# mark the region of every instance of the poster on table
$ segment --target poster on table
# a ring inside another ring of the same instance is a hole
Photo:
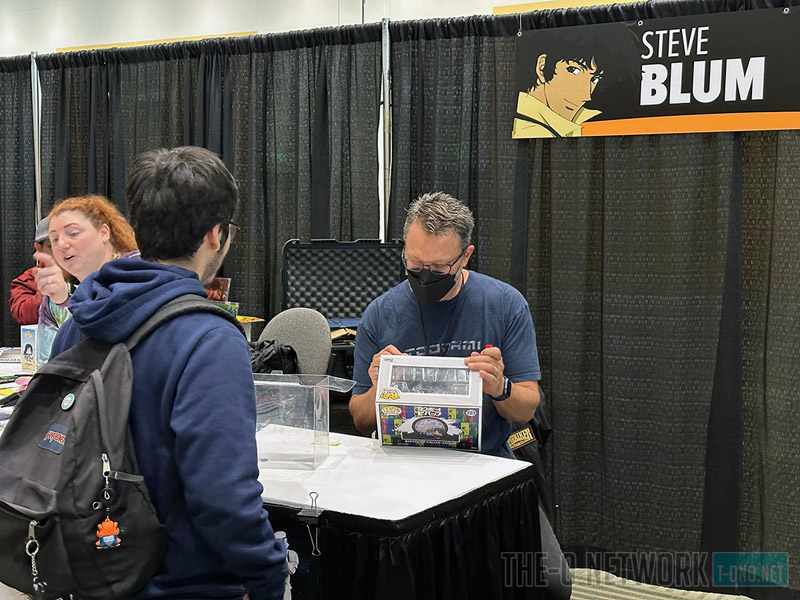
[[[525,31],[516,42],[515,103],[512,137],[517,139],[563,137],[800,129],[800,80],[794,65],[800,50],[800,7],[661,18],[635,22],[566,27]]]
[[[480,451],[482,426],[482,380],[476,371],[469,371],[462,358],[396,355],[382,357],[377,381],[376,404],[376,414],[378,429],[382,446],[414,446],[452,448]]]

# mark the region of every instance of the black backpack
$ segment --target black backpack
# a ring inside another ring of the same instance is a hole
[[[261,340],[256,342],[249,342],[249,348],[253,373],[271,373],[276,370],[286,374],[293,374],[299,371],[296,352],[292,346],[279,344],[274,340]]]
[[[146,585],[156,572],[162,560],[169,526],[183,507],[182,499],[172,509],[166,524],[160,523],[137,465],[128,420],[133,378],[130,349],[163,322],[185,312],[210,311],[239,325],[232,315],[196,295],[186,295],[166,303],[125,342],[111,345],[87,338],[48,362],[34,375],[0,438],[0,545],[3,555],[0,565],[0,582],[45,600],[72,594],[75,599],[103,599],[124,598]]]

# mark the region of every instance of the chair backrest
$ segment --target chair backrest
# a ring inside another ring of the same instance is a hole
[[[320,312],[310,308],[298,307],[288,309],[277,314],[269,321],[260,335],[259,340],[270,339],[276,340],[278,344],[292,346],[297,354],[299,372],[303,374],[323,375],[327,373],[331,352],[331,341],[330,328],[326,319]]]

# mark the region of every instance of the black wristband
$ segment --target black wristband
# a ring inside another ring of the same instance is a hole
[[[510,397],[511,393],[512,383],[507,377],[504,377],[504,381],[503,388],[501,395],[496,397],[492,397],[493,401],[500,402],[498,401],[503,401]]]

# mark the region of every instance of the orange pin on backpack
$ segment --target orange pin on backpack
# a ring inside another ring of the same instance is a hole
[[[118,547],[121,543],[119,536],[118,522],[111,521],[107,516],[102,523],[98,525],[96,534],[99,539],[96,543],[96,547],[99,549]]]

